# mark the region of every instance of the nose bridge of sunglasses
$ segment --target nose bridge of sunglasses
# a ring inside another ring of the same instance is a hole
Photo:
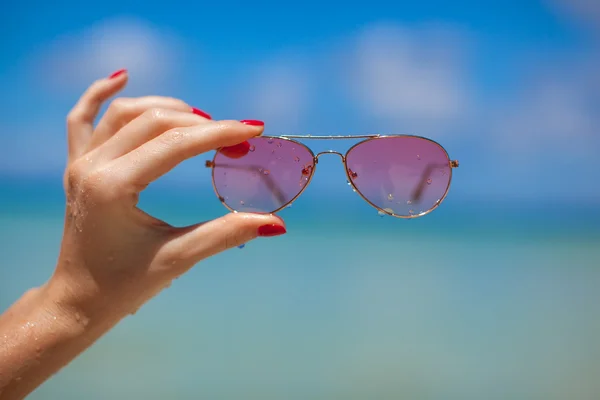
[[[321,156],[327,154],[333,154],[339,156],[342,162],[346,161],[345,160],[345,156],[341,153],[337,151],[333,150],[325,150],[327,151],[322,151],[316,154],[314,158],[315,160],[315,164],[318,163],[320,155]]]

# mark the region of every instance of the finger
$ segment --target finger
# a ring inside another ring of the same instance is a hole
[[[159,259],[166,265],[173,269],[173,273],[177,276],[183,273],[200,261],[211,256],[231,248],[237,247],[259,237],[268,237],[281,235],[287,233],[284,221],[279,216],[244,213],[231,213],[220,218],[202,224],[180,229],[171,240],[164,245],[158,255]]]
[[[89,87],[69,113],[67,117],[68,147],[70,159],[79,156],[84,152],[92,134],[94,121],[103,103],[109,98],[125,87],[128,79],[127,71],[121,70],[116,72],[107,78],[98,80]]]
[[[167,131],[127,154],[114,161],[116,168],[127,170],[129,183],[137,187],[144,187],[159,177],[165,174],[183,161],[199,154],[222,147],[238,144],[252,137],[260,135],[264,129],[264,125],[255,121],[217,121],[189,127],[172,129]]]
[[[201,125],[209,122],[208,120],[194,113],[188,112],[177,111],[170,109],[153,108],[146,111],[125,126],[109,139],[98,149],[100,156],[104,159],[114,159],[122,156],[134,150],[145,143],[153,139],[171,129],[189,127],[197,125]]]
[[[210,119],[210,115],[190,106],[186,102],[174,98],[158,96],[147,96],[138,98],[119,98],[114,100],[110,105],[108,109],[97,125],[90,143],[90,149],[97,148],[105,142],[127,124],[147,111],[154,108],[170,109],[185,112],[194,113],[202,117]]]

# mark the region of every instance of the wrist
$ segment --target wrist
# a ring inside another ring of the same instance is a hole
[[[75,281],[66,275],[55,274],[43,287],[43,307],[58,318],[63,320],[65,324],[71,327],[74,334],[80,336],[89,336],[92,341],[110,329],[126,315],[120,308],[116,299],[104,293],[93,285]]]

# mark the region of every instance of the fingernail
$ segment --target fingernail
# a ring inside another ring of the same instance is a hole
[[[193,107],[192,108],[192,112],[197,115],[201,116],[208,119],[212,119],[211,115],[197,108]]]
[[[287,232],[284,226],[277,224],[268,224],[266,225],[260,226],[258,229],[258,235],[264,237],[268,237],[280,235],[284,234]]]
[[[126,69],[122,69],[115,72],[109,76],[109,79],[112,79],[117,77],[123,74],[128,71]]]
[[[256,126],[264,126],[264,122],[259,120],[241,120],[240,122],[247,125]]]
[[[250,152],[251,146],[247,140],[243,142],[236,145],[223,147],[218,151],[229,158],[240,158],[244,156]]]

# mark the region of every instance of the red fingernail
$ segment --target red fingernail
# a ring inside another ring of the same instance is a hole
[[[267,224],[269,225],[264,225],[259,227],[258,230],[258,235],[264,237],[268,237],[280,235],[284,234],[287,232],[284,226],[277,224]]]
[[[219,152],[226,156],[230,158],[240,158],[246,155],[251,149],[251,144],[247,141],[242,142],[236,145],[224,147],[219,150]]]
[[[115,72],[109,76],[109,79],[112,79],[117,77],[123,74],[128,71],[126,69],[122,69]]]
[[[201,116],[208,119],[212,119],[211,115],[197,108],[193,107],[192,108],[192,112],[197,115]]]
[[[246,124],[246,125],[257,126],[264,126],[264,122],[259,120],[242,120],[239,122]]]

